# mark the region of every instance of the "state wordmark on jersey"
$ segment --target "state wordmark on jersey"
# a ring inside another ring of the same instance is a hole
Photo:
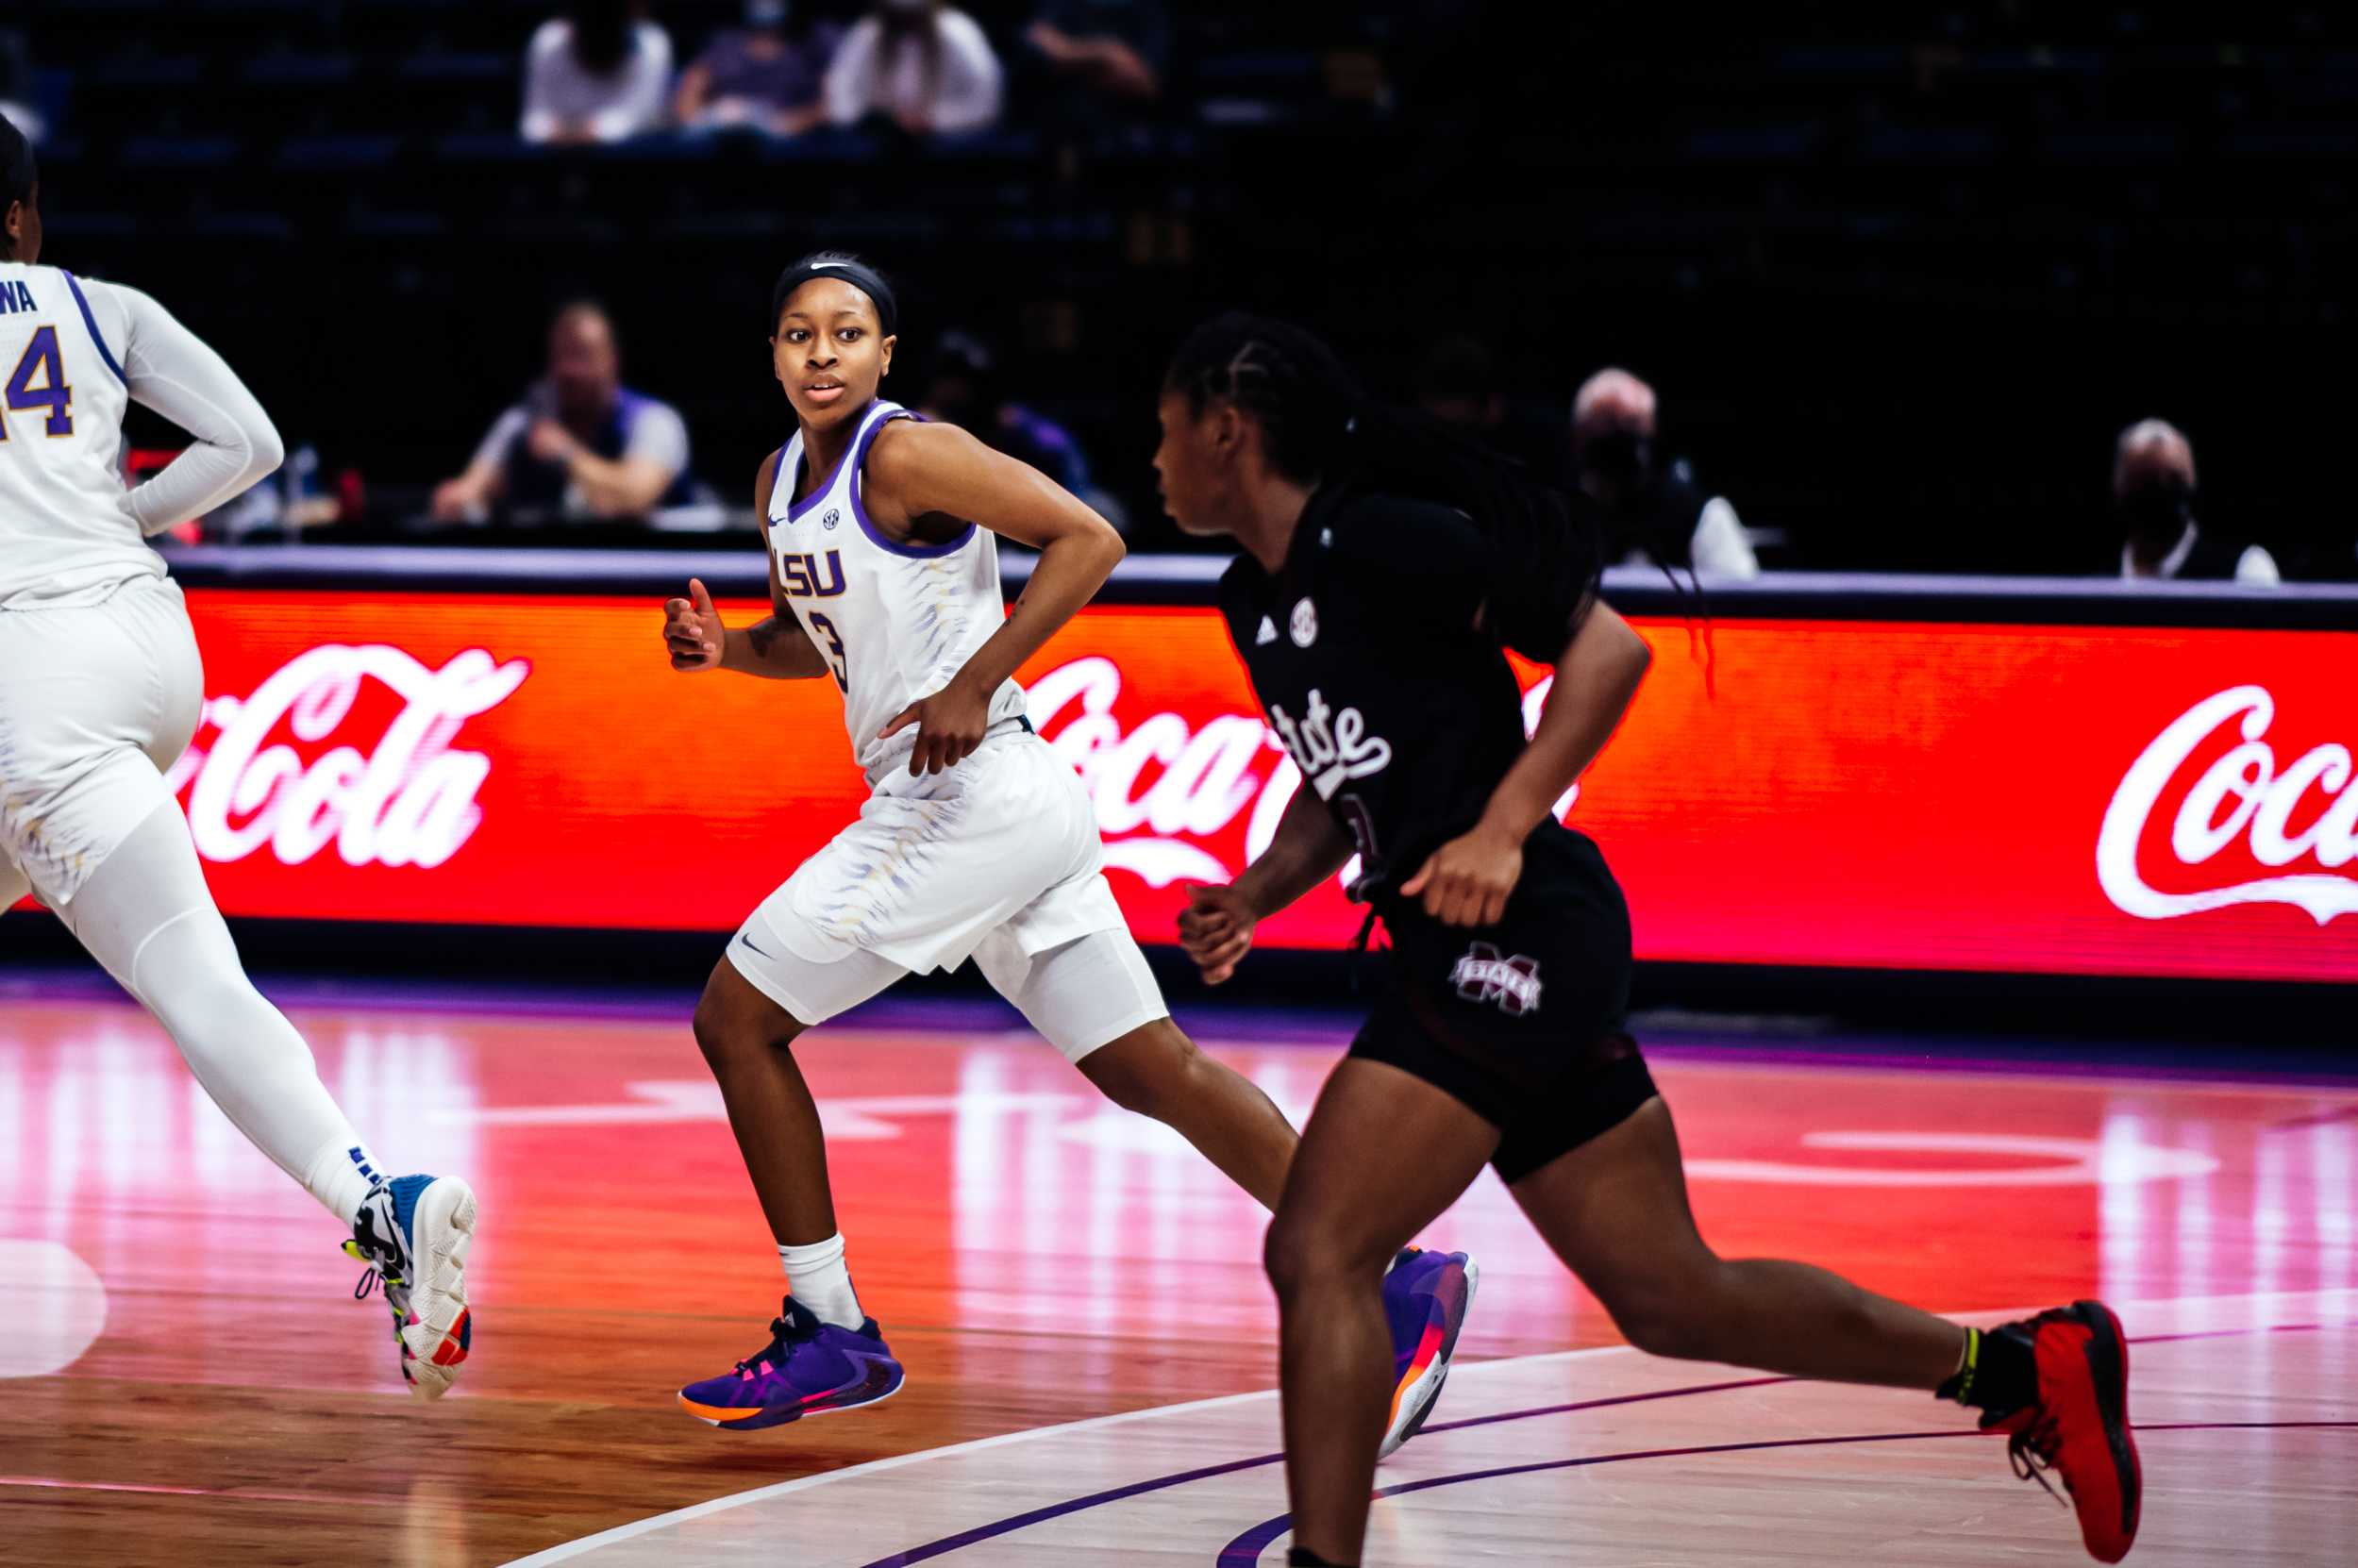
[[[1330,709],[1317,688],[1310,691],[1305,717],[1296,720],[1279,704],[1269,704],[1270,720],[1296,763],[1322,799],[1330,799],[1344,780],[1380,772],[1390,764],[1394,752],[1385,739],[1366,734],[1364,719],[1358,708]]]

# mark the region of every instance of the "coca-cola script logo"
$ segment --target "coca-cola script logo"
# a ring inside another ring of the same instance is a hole
[[[2358,910],[2358,876],[2338,872],[2358,856],[2358,789],[2350,788],[2353,768],[2350,749],[2333,742],[2315,746],[2279,771],[2275,751],[2264,739],[2275,715],[2275,700],[2262,686],[2242,684],[2195,704],[2160,734],[2128,770],[2106,810],[2097,847],[2097,871],[2102,890],[2116,908],[2141,919],[2164,919],[2240,904],[2277,902],[2298,906],[2322,926],[2338,914]],[[2250,859],[2263,868],[2283,867],[2311,856],[2324,871],[2259,876],[2194,892],[2173,892],[2151,887],[2138,866],[2138,849],[2156,808],[2174,790],[2191,761],[2233,722],[2241,740],[2210,762],[2182,796],[2166,841],[2179,864],[2190,870],[2204,865],[2243,836]],[[2304,828],[2292,829],[2295,813],[2318,805],[2323,810]]]
[[[283,666],[248,696],[215,696],[205,705],[204,723],[218,729],[209,748],[191,745],[167,776],[174,792],[188,784],[188,815],[196,847],[207,860],[240,861],[265,844],[287,866],[307,862],[332,842],[347,865],[434,868],[448,860],[473,836],[483,817],[477,797],[492,768],[488,756],[450,745],[464,722],[502,703],[519,688],[531,669],[523,659],[501,663],[481,648],[461,651],[436,671],[395,646],[330,644],[314,648]],[[388,687],[404,706],[370,742],[335,744],[307,764],[293,745],[270,742],[282,725],[300,742],[314,743],[338,736],[370,679]]]
[[[1126,731],[1116,709],[1123,688],[1122,671],[1112,659],[1094,656],[1074,660],[1037,676],[1028,687],[1029,711],[1042,735],[1079,773],[1093,798],[1108,867],[1129,872],[1156,889],[1182,880],[1228,882],[1266,849],[1303,776],[1279,738],[1259,716],[1247,713],[1218,714],[1196,728],[1176,711],[1153,711]],[[1230,866],[1211,846],[1244,814],[1243,859]],[[1544,679],[1524,695],[1526,728],[1535,725],[1551,683]],[[1356,856],[1337,878],[1346,888],[1360,874]],[[1566,814],[1578,793],[1578,785],[1558,802],[1558,816]]]

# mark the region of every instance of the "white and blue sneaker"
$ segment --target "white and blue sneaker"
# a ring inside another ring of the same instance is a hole
[[[470,1351],[471,1325],[464,1276],[478,1208],[471,1188],[460,1177],[410,1175],[376,1187],[363,1202],[345,1252],[369,1266],[354,1294],[360,1299],[379,1281],[393,1319],[400,1369],[415,1396],[433,1400],[447,1392]]]

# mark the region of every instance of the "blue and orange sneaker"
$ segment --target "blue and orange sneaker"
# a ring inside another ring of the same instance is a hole
[[[1422,1427],[1440,1396],[1479,1278],[1479,1266],[1464,1253],[1442,1253],[1409,1246],[1401,1251],[1383,1281],[1383,1296],[1395,1351],[1395,1389],[1387,1426],[1378,1458],[1389,1457]]]
[[[879,1402],[900,1390],[906,1374],[888,1350],[876,1319],[867,1318],[856,1331],[823,1322],[789,1295],[783,1301],[783,1316],[772,1322],[770,1343],[729,1373],[685,1386],[677,1396],[686,1412],[711,1425],[731,1430],[758,1429]]]
[[[354,1294],[362,1299],[379,1282],[393,1319],[400,1370],[415,1396],[431,1400],[447,1393],[471,1347],[471,1317],[464,1275],[477,1215],[477,1198],[466,1182],[457,1177],[410,1175],[378,1186],[364,1200],[344,1251],[370,1267]]]

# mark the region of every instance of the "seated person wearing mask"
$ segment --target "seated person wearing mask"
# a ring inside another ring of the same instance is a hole
[[[2249,586],[2276,586],[2281,580],[2278,566],[2266,549],[2197,525],[2194,512],[2198,475],[2187,437],[2164,420],[2147,419],[2123,430],[2116,442],[2112,489],[2116,516],[2123,536],[2118,575],[2124,579],[2232,580]]]
[[[675,409],[623,386],[612,325],[601,306],[578,301],[559,310],[550,329],[548,374],[496,420],[463,474],[442,484],[433,494],[432,516],[441,521],[481,521],[493,508],[522,520],[606,520],[636,517],[692,499],[686,424]]]
[[[1606,368],[1589,378],[1576,393],[1572,416],[1574,478],[1578,490],[1599,505],[1609,519],[1610,558],[1622,563],[1683,567],[1699,574],[1728,577],[1757,577],[1760,563],[1730,501],[1699,491],[1685,459],[1660,460],[1656,451],[1657,397],[1650,386],[1624,370]]]
[[[825,73],[842,35],[842,29],[823,20],[794,34],[789,32],[790,0],[745,0],[744,29],[719,33],[681,75],[674,101],[677,123],[694,129],[755,128],[776,136],[796,136],[825,122],[827,112],[821,97]]]
[[[1063,488],[1104,509],[1095,492],[1086,458],[1076,438],[1060,424],[1008,395],[995,353],[982,340],[960,330],[945,332],[936,349],[929,377],[916,406],[926,416],[961,426],[991,447],[1035,467]]]
[[[877,0],[866,14],[851,25],[828,69],[823,92],[831,122],[853,126],[874,119],[895,125],[908,136],[958,135],[986,130],[997,123],[1002,110],[1003,71],[985,31],[967,12],[936,0]]]

